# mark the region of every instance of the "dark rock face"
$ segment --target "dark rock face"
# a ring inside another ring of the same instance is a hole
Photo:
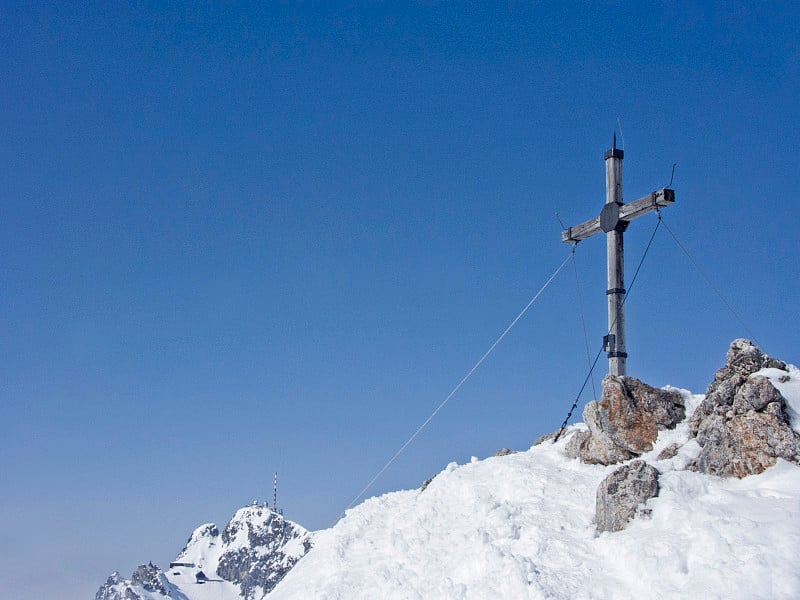
[[[704,399],[690,421],[690,436],[695,437],[702,449],[700,455],[687,466],[690,470],[726,477],[734,476],[739,478],[760,473],[776,463],[778,457],[800,464],[800,436],[792,430],[786,412],[785,400],[767,378],[750,375],[766,367],[786,370],[786,364],[763,354],[749,341],[740,339],[733,342],[727,354],[726,365],[717,371]]]
[[[284,550],[287,543],[294,540],[302,546],[304,555],[312,546],[306,530],[299,531],[290,523],[268,508],[256,505],[248,508],[241,518],[231,520],[222,532],[221,537],[223,544],[229,547],[221,556],[217,568],[217,574],[223,579],[239,585],[244,599],[251,600],[258,594],[270,592],[296,563],[301,556],[287,555]],[[243,533],[246,533],[247,544],[239,545]]]
[[[219,531],[215,524],[209,523],[197,529],[190,537],[186,545],[188,546],[192,541],[195,536],[200,537],[207,537],[211,538],[219,535]]]
[[[674,428],[685,416],[684,398],[677,392],[654,388],[634,378],[608,375],[603,379],[603,391],[600,401],[587,403],[582,416],[590,431],[576,433],[567,445],[566,451],[568,455],[581,458],[583,462],[595,464],[613,464],[638,456],[651,450],[660,430]]]
[[[145,590],[149,592],[156,592],[167,596],[167,591],[162,580],[162,574],[160,569],[151,563],[147,565],[140,565],[132,575],[131,582],[134,585],[139,585]]]
[[[625,528],[630,519],[634,517],[640,505],[649,499],[658,495],[658,471],[641,460],[636,460],[616,470],[603,480],[597,489],[596,498],[596,526],[598,531],[619,531]]]

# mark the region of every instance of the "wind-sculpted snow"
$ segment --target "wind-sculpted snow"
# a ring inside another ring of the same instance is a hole
[[[793,561],[800,544],[800,467],[782,460],[761,474],[741,479],[725,479],[685,470],[700,450],[685,419],[675,429],[661,431],[651,451],[638,457],[660,471],[658,496],[647,500],[644,518],[636,518],[624,531],[597,534],[594,521],[597,485],[617,467],[586,464],[563,455],[570,434],[556,444],[547,442],[524,452],[458,465],[450,464],[422,490],[401,491],[370,499],[350,511],[334,528],[316,534],[314,548],[268,596],[269,600],[450,599],[639,599],[643,598],[800,599],[800,572]],[[781,382],[781,391],[794,415],[800,407],[800,372],[789,366],[790,378]],[[682,392],[689,418],[703,397]],[[569,434],[587,429],[581,424],[570,428]]]

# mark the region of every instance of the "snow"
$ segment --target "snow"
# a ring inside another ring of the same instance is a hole
[[[315,534],[314,548],[268,596],[269,600],[309,599],[522,599],[718,598],[779,599],[800,598],[800,573],[793,561],[800,547],[800,467],[783,461],[759,475],[741,479],[722,479],[684,470],[699,450],[697,443],[689,440],[686,420],[673,431],[662,431],[652,451],[642,457],[661,471],[659,496],[648,501],[649,519],[639,515],[623,532],[597,534],[593,523],[596,487],[616,466],[585,465],[562,454],[569,434],[553,445],[549,441],[524,452],[458,465],[452,462],[423,490],[406,490],[371,498],[348,512],[335,527]],[[767,370],[760,373],[770,378],[786,398],[796,431],[800,422],[800,371],[790,366],[788,380],[785,371]],[[703,397],[682,390],[690,416]],[[676,456],[658,461],[660,451],[675,442],[681,446]],[[569,428],[570,433],[585,427],[581,424]]]
[[[242,600],[241,589],[236,585],[223,579],[218,575],[217,570],[223,554],[234,552],[240,549],[251,549],[249,531],[262,529],[275,515],[268,507],[254,503],[238,510],[228,524],[228,530],[236,532],[232,539],[224,543],[220,530],[212,523],[205,524],[195,529],[184,549],[173,562],[194,563],[194,567],[175,567],[164,570],[164,575],[170,587],[171,596],[179,600]],[[306,551],[300,537],[289,540],[282,549],[286,555],[281,563],[284,567],[289,559],[300,556]],[[197,583],[196,575],[201,569],[208,579],[205,583]],[[262,554],[272,552],[274,548],[256,548]],[[153,600],[163,600],[163,596],[152,595]],[[305,531],[292,522],[292,527]],[[147,600],[152,596],[142,595]],[[262,590],[256,597],[264,595]]]
[[[723,479],[685,470],[701,449],[695,440],[689,440],[689,418],[704,397],[672,387],[684,397],[687,418],[674,429],[661,432],[652,450],[641,457],[660,471],[660,494],[647,502],[642,513],[622,532],[597,534],[594,522],[595,495],[598,484],[618,466],[587,465],[565,457],[563,450],[571,434],[587,427],[581,423],[571,426],[558,444],[547,442],[523,452],[480,460],[474,456],[464,465],[449,463],[424,490],[399,491],[372,498],[351,510],[333,528],[312,534],[313,548],[265,599],[269,600],[450,599],[626,599],[631,598],[800,599],[800,573],[793,561],[800,548],[800,467],[782,460],[762,474],[741,479]],[[165,569],[162,581],[173,600],[242,600],[240,587],[219,578],[217,571],[222,553],[250,548],[249,531],[261,529],[273,515],[267,506],[255,504],[239,509],[229,523],[227,543],[213,523],[198,527],[176,559],[196,566]],[[787,370],[765,369],[755,374],[769,378],[784,396],[793,428],[800,433],[800,370],[790,365]],[[282,564],[305,553],[302,536],[285,541]],[[143,600],[165,600],[163,595],[133,587]],[[662,450],[675,444],[679,449],[672,457],[659,460]],[[210,580],[198,585],[195,575],[201,569]],[[256,587],[253,597],[260,598],[264,592]],[[124,582],[114,586],[123,594]]]
[[[786,400],[787,406],[787,410],[794,431],[800,433],[800,371],[793,365],[786,365],[790,377],[786,377],[787,373],[783,370],[772,368],[763,369],[752,376],[761,375],[768,378],[775,387],[779,390]]]
[[[165,571],[166,578],[172,586],[173,593],[172,597],[182,600],[186,599],[197,600],[242,600],[238,586],[217,577],[215,572],[209,573],[204,570],[209,579],[206,583],[198,584],[195,575],[198,569],[182,568],[176,568]],[[164,600],[163,596],[155,596],[155,600]]]
[[[217,529],[214,523],[208,523],[196,528],[184,549],[173,562],[194,563],[195,567],[177,567],[164,569],[165,578],[172,585],[178,599],[187,598],[193,600],[241,600],[240,589],[235,585],[222,579],[218,576],[216,571],[221,555],[227,548],[220,543],[219,535],[212,535]],[[197,584],[196,573],[201,569],[210,581],[202,584]],[[238,510],[232,520],[242,519],[242,511],[247,508]],[[163,600],[163,596],[157,596],[158,600]]]

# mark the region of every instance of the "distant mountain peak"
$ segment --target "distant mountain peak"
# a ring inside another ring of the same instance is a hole
[[[203,524],[193,531],[184,547],[166,572],[151,564],[139,566],[130,579],[123,579],[118,572],[113,573],[97,593],[96,600],[193,600],[204,596],[199,590],[212,586],[217,587],[214,597],[223,600],[258,600],[268,593],[311,548],[311,534],[301,526],[288,520],[265,504],[254,503],[237,510],[221,532],[214,522]]]

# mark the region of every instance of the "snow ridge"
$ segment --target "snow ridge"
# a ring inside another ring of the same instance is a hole
[[[334,528],[316,533],[314,548],[268,596],[268,600],[331,599],[533,599],[556,598],[600,599],[701,597],[706,598],[788,599],[800,597],[800,575],[791,558],[800,547],[800,467],[782,460],[761,474],[740,479],[724,479],[684,470],[701,449],[689,436],[688,420],[703,398],[682,390],[688,417],[674,429],[661,432],[652,450],[640,457],[660,471],[660,494],[646,502],[646,511],[621,532],[597,534],[594,521],[595,495],[599,483],[619,466],[588,465],[564,456],[564,447],[572,433],[586,429],[582,423],[571,427],[559,443],[546,442],[527,451],[460,465],[451,462],[425,489],[395,492],[370,499],[350,510]],[[800,372],[793,367],[781,372],[780,388],[795,416],[800,408]],[[661,451],[674,444],[679,449],[659,461]]]
[[[349,511],[333,528],[312,534],[261,504],[240,508],[222,531],[210,523],[197,527],[167,573],[151,565],[140,567],[129,581],[114,573],[98,592],[96,600],[353,600],[382,598],[387,600],[582,599],[620,599],[701,597],[711,599],[800,599],[800,572],[792,561],[800,546],[800,466],[782,459],[759,475],[726,479],[686,469],[702,450],[690,430],[690,420],[705,397],[675,388],[682,395],[687,415],[674,429],[660,431],[652,449],[638,457],[659,471],[659,494],[640,506],[637,517],[623,531],[598,533],[594,522],[597,485],[620,465],[584,464],[563,452],[573,434],[588,430],[585,424],[572,425],[558,443],[547,441],[521,452],[446,466],[424,489],[400,491],[369,499]],[[800,370],[788,364],[786,370],[770,368],[752,374],[768,378],[784,397],[792,428],[800,433]]]

